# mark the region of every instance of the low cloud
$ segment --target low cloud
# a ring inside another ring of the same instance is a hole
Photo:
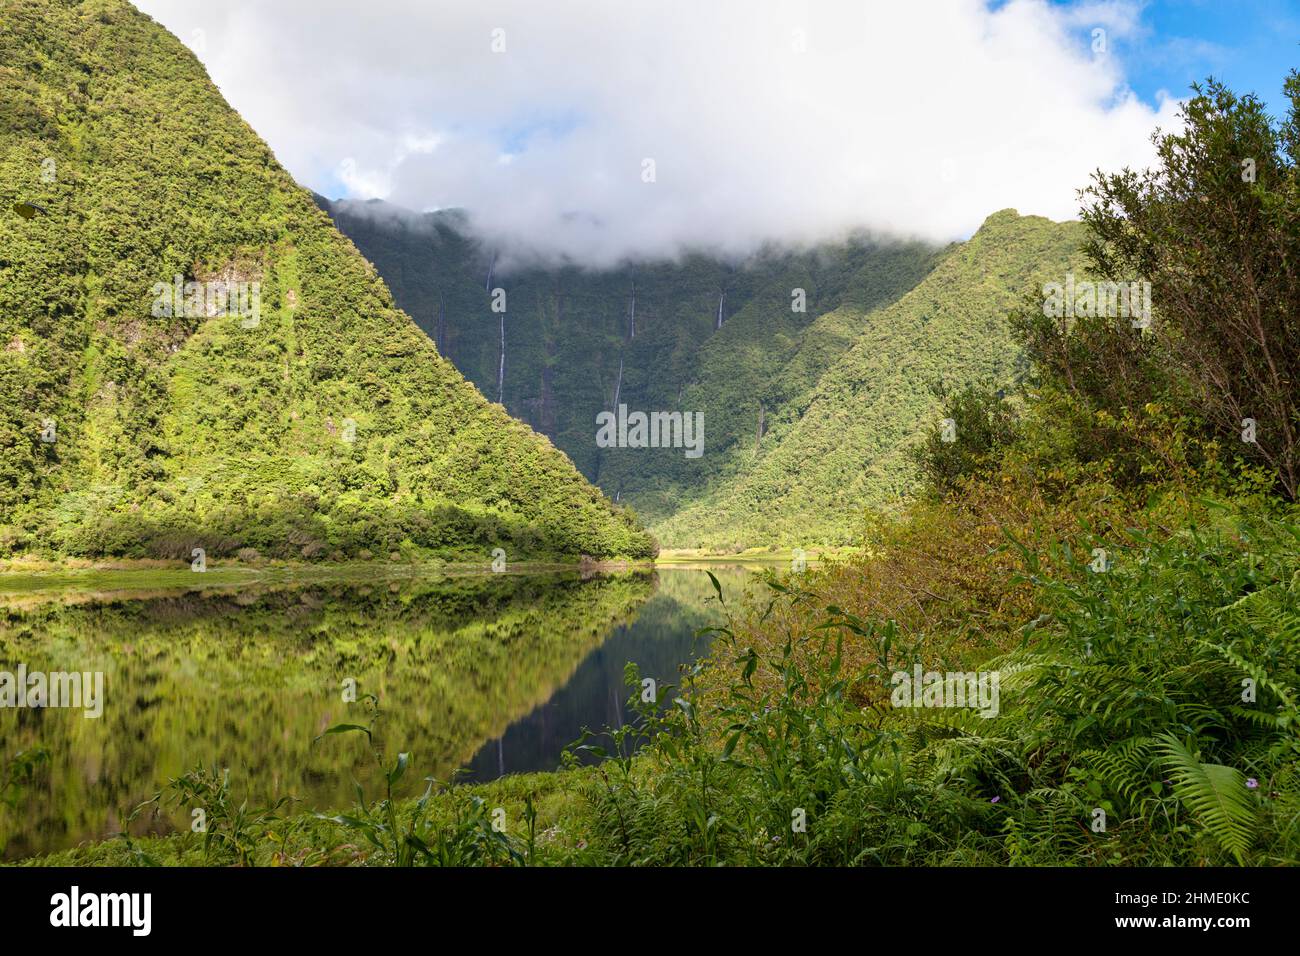
[[[195,49],[222,90],[302,183],[328,195],[384,199],[413,209],[464,208],[478,233],[496,244],[595,266],[701,248],[739,256],[768,241],[803,244],[862,229],[943,240],[967,236],[990,212],[1007,207],[1063,220],[1077,214],[1077,193],[1094,169],[1148,165],[1154,128],[1174,126],[1174,102],[1154,108],[1136,98],[1125,85],[1123,50],[1142,29],[1140,6],[1127,3],[1054,4],[1025,0],[990,5],[976,0],[912,0],[900,4],[823,0],[621,3],[592,0],[480,3],[276,1],[138,0],[139,5]]]

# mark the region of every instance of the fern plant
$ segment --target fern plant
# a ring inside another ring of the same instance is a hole
[[[1175,794],[1208,833],[1214,837],[1221,847],[1241,863],[1252,842],[1257,823],[1257,811],[1242,773],[1235,768],[1219,764],[1201,762],[1199,756],[1173,734],[1167,732],[1157,736],[1157,745],[1163,756],[1162,763],[1173,778]]]

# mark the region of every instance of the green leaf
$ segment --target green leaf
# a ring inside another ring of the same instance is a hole
[[[717,594],[720,603],[725,604],[725,600],[722,588],[716,576],[710,571],[704,571],[708,576]]]
[[[1164,733],[1157,738],[1164,755],[1163,762],[1173,777],[1175,795],[1188,808],[1199,823],[1240,863],[1251,844],[1257,820],[1256,810],[1242,773],[1234,768],[1218,764],[1201,763],[1194,753],[1171,733]]]
[[[387,774],[387,779],[390,787],[399,781],[405,773],[408,768],[410,754],[406,751],[398,754],[397,760],[393,768]]]
[[[363,732],[372,743],[373,741],[371,729],[362,725],[353,724],[339,724],[331,727],[313,739],[313,743],[328,735],[340,734],[354,732]]]

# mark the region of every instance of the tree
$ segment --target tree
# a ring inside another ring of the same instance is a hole
[[[1212,435],[1273,469],[1281,491],[1294,500],[1300,487],[1300,339],[1296,309],[1300,302],[1300,182],[1300,75],[1293,71],[1284,87],[1291,104],[1286,121],[1275,124],[1255,95],[1238,97],[1214,79],[1193,87],[1195,95],[1182,109],[1183,131],[1154,137],[1159,163],[1149,171],[1097,174],[1082,194],[1082,218],[1094,235],[1085,251],[1098,273],[1112,281],[1150,280],[1154,321],[1148,338],[1114,318],[1076,324],[1058,335],[1054,345],[1040,334],[1036,357],[1055,365],[1058,378],[1102,407],[1140,400],[1156,386],[1186,402]],[[1146,374],[1131,374],[1140,365]]]

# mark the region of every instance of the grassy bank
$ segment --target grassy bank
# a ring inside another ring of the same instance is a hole
[[[806,564],[844,559],[859,553],[861,549],[856,547],[814,547],[798,550],[790,548],[764,547],[752,547],[733,551],[702,548],[692,549],[662,549],[656,559],[656,564],[693,565],[740,563],[793,567],[800,556]]]
[[[572,570],[611,571],[653,567],[651,561],[526,561],[506,563],[501,572],[495,572],[491,564],[481,561],[383,560],[379,561],[317,562],[260,561],[255,563],[227,560],[209,562],[202,573],[173,561],[120,559],[111,561],[21,562],[0,563],[0,595],[43,590],[120,590],[228,586],[244,584],[305,583],[330,583],[362,580],[499,573],[526,574]]]
[[[411,829],[418,815],[426,830],[441,833],[428,844],[440,864],[520,863],[558,865],[596,863],[599,854],[588,852],[582,837],[583,789],[596,775],[590,767],[567,772],[514,775],[494,782],[435,793],[421,807],[416,799],[403,801],[393,808],[399,831]],[[267,810],[236,810],[228,802],[209,818],[208,832],[132,838],[123,836],[24,861],[23,866],[204,866],[223,865],[290,866],[391,864],[397,858],[368,840],[363,831],[323,815],[295,812],[290,804],[272,813]],[[493,811],[504,810],[505,834],[493,830]],[[353,810],[337,819],[362,820]]]

